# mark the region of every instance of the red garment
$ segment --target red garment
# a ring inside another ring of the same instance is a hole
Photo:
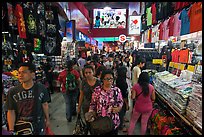
[[[188,12],[188,14],[190,21],[190,33],[197,32],[197,31],[201,31],[202,29],[202,2],[198,2],[194,3],[191,7]]]
[[[134,85],[133,88],[133,90],[137,93],[135,94],[140,96],[137,97],[134,107],[135,111],[138,112],[143,113],[148,112],[152,110],[152,103],[151,96],[154,89],[154,88],[150,83],[149,86],[149,92],[148,96],[144,96],[143,93],[140,95],[139,95],[142,91],[142,89],[141,87],[138,83]]]
[[[156,15],[156,3],[153,3],[151,6],[152,20],[152,24],[157,24]]]
[[[66,86],[65,88],[66,82],[67,70],[64,69],[62,72],[61,71],[58,77],[58,81],[61,83],[62,83],[62,88],[61,90],[64,94],[66,91]],[[79,79],[80,75],[78,71],[73,69],[71,72],[74,76],[75,74],[75,78],[78,79]]]
[[[172,62],[174,62],[178,63],[179,61],[179,52],[181,52],[177,49],[175,49],[171,54],[172,58]]]
[[[176,2],[174,9],[175,10],[180,10],[189,5],[194,2]]]
[[[179,55],[179,63],[188,63],[189,55],[189,49],[182,49],[184,50],[180,50]]]
[[[174,20],[174,16],[173,14],[170,18],[168,23],[167,26],[169,30],[169,35],[168,33],[169,38],[171,36],[173,36],[174,30],[174,24],[175,18]]]
[[[159,28],[159,40],[163,40],[163,21],[159,26],[158,30]]]
[[[23,15],[23,10],[20,4],[17,4],[15,10],[15,14],[17,18],[17,23],[19,35],[20,38],[22,38],[26,39],[26,32],[25,23]]]

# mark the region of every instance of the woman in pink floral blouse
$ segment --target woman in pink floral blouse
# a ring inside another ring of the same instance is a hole
[[[89,112],[91,112],[95,111],[98,117],[99,116],[107,116],[111,117],[114,123],[114,129],[110,132],[106,134],[108,135],[117,135],[118,133],[118,127],[120,123],[119,115],[119,111],[120,111],[123,105],[123,100],[121,92],[119,88],[114,86],[113,85],[114,76],[113,71],[108,69],[109,70],[104,70],[101,75],[101,77],[102,85],[95,88],[93,93],[92,94],[92,98],[89,109]],[[115,100],[114,97],[114,93],[115,95]]]

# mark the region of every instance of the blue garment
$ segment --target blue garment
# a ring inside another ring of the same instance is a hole
[[[190,32],[190,22],[188,14],[188,10],[184,8],[181,12],[179,18],[181,20],[181,24],[180,35],[183,35],[191,33]]]
[[[79,92],[77,90],[76,92],[72,92],[68,94],[66,93],[62,93],[65,100],[66,106],[66,116],[67,120],[71,119],[74,113],[76,112],[76,108],[77,98]]]
[[[99,28],[100,26],[100,19],[96,20],[95,21],[95,27]]]

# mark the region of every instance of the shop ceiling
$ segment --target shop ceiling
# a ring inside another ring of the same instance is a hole
[[[113,9],[128,9],[129,5],[129,2],[82,2],[88,11],[90,11],[94,9],[99,9],[103,8],[107,6],[111,7]]]

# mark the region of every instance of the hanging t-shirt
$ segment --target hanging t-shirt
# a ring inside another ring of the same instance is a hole
[[[163,23],[163,40],[168,40],[169,36],[169,29],[167,25],[168,25],[169,19],[166,19]]]
[[[178,63],[179,61],[179,52],[181,52],[177,49],[174,50],[174,52],[173,50],[171,54],[172,58],[172,62],[174,62]]]
[[[33,39],[33,37],[37,35],[37,16],[34,3],[32,2],[26,2],[28,3],[24,3],[23,6],[24,16],[26,28],[26,31],[28,39]]]
[[[162,19],[163,17],[162,4],[162,2],[156,2],[156,19],[157,21]]]
[[[147,29],[147,25],[146,14],[143,14],[141,17],[142,25],[142,27],[141,31],[145,31]]]
[[[180,49],[179,56],[179,63],[188,63],[189,55],[189,49],[182,49],[181,51]]]
[[[153,3],[151,6],[152,20],[152,24],[156,24],[157,23],[156,16],[156,3]]]
[[[174,15],[172,15],[169,19],[169,21],[167,25],[167,26],[169,30],[169,35],[168,33],[169,38],[171,36],[173,36],[174,27],[174,23],[175,19],[174,20]]]
[[[45,37],[46,35],[46,29],[45,14],[45,3],[44,2],[40,2],[36,4],[37,16],[37,27],[38,35],[42,37]]]
[[[7,3],[8,13],[9,17],[8,15],[9,26],[13,27],[17,25],[17,20],[15,15],[14,17],[14,10],[13,6],[9,3]]]
[[[158,41],[159,39],[159,34],[158,27],[159,29],[159,24],[158,24],[152,28],[151,38],[151,42],[154,43]]]
[[[190,30],[190,21],[188,15],[188,10],[184,8],[181,12],[179,18],[181,21],[181,28],[180,35],[182,35],[189,34]]]
[[[195,2],[190,8],[188,12],[188,14],[190,21],[190,33],[200,31],[202,30],[202,2]]]
[[[159,29],[159,40],[163,40],[163,22],[161,22],[158,29]]]
[[[151,7],[150,7],[146,9],[147,22],[147,26],[153,25],[152,24],[152,18]]]
[[[148,32],[147,39],[148,43],[151,43],[151,35],[152,29],[149,29]]]
[[[180,35],[181,25],[181,21],[179,20],[180,12],[177,12],[174,16],[174,25],[173,36],[179,36]]]
[[[17,18],[17,23],[19,35],[20,38],[22,38],[26,39],[27,38],[26,35],[26,30],[24,18],[23,13],[23,9],[21,5],[19,4],[17,4],[15,8],[15,14]]]
[[[193,3],[194,2],[176,2],[174,8],[174,10],[180,10],[185,7]]]
[[[144,33],[144,43],[148,43],[149,39],[148,41],[148,31],[147,29]]]

